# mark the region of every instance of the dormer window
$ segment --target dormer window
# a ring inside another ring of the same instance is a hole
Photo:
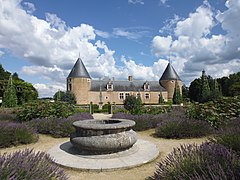
[[[145,92],[146,91],[150,91],[150,84],[146,81],[143,86]]]
[[[107,91],[113,91],[113,85],[111,81],[110,80],[107,84]]]

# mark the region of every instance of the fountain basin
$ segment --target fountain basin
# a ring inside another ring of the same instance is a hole
[[[70,135],[70,141],[73,145],[76,148],[80,151],[85,151],[97,154],[112,153],[122,151],[128,149],[133,146],[133,144],[137,142],[137,137],[136,132],[133,131],[132,128],[135,124],[135,122],[131,120],[121,119],[96,120],[95,120],[88,120],[78,121],[73,123],[74,128],[75,126],[76,132]]]

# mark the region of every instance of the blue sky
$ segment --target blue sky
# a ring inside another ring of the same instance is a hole
[[[33,0],[0,0],[0,62],[4,68],[11,72],[17,72],[21,78],[32,83],[38,89],[40,97],[52,96],[58,90],[65,90],[66,78],[73,65],[78,57],[79,53],[92,78],[115,77],[115,79],[126,79],[128,75],[132,75],[134,79],[159,80],[167,64],[169,59],[185,84],[189,85],[191,81],[200,76],[201,70],[205,69],[208,74],[215,78],[225,76],[240,70],[240,18],[240,0],[181,0],[106,0],[102,1],[96,0],[51,0],[43,0],[39,1]]]

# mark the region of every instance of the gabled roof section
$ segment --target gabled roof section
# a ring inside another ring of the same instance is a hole
[[[81,77],[85,78],[89,78],[91,79],[90,75],[89,75],[88,71],[87,71],[85,66],[80,58],[78,58],[69,75],[68,74],[68,78]]]
[[[179,80],[181,81],[180,77],[178,75],[173,67],[169,62],[163,74],[160,79],[161,80]]]

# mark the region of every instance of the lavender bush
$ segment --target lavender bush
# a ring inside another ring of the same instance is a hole
[[[172,138],[176,139],[181,138],[187,138],[200,137],[208,135],[213,133],[213,129],[211,127],[207,122],[199,120],[195,120],[191,119],[183,118],[177,116],[170,120],[165,120],[158,124],[155,130],[156,134],[156,136],[164,138]]]
[[[16,115],[15,112],[16,114],[17,108],[0,108],[0,121],[13,121],[15,119]]]
[[[56,165],[52,163],[52,159],[48,155],[43,152],[34,152],[33,150],[25,149],[26,150],[16,152],[8,155],[6,154],[0,155],[0,179],[5,180],[5,179],[14,180],[26,179],[37,180],[64,180],[68,179],[68,178],[64,171]]]
[[[181,179],[187,180],[198,179],[196,180],[209,179],[223,179],[225,180],[240,179],[240,158],[232,151],[223,146],[218,144],[210,143],[206,142],[199,146],[195,144],[183,145],[179,148],[175,148],[173,152],[168,155],[164,160],[159,163],[157,169],[152,177],[148,179],[170,179],[177,180]]]
[[[9,147],[13,145],[24,144],[32,143],[37,141],[38,140],[38,136],[35,131],[31,128],[23,124],[16,123],[3,121],[0,121],[0,130],[1,128],[0,135],[0,147]]]
[[[27,125],[36,129],[38,133],[45,134],[49,134],[53,136],[58,138],[61,137],[69,137],[71,133],[73,133],[75,130],[73,126],[72,125],[73,122],[78,120],[93,119],[92,115],[88,113],[77,113],[77,114],[70,116],[67,118],[55,118],[51,117],[39,119],[35,119],[25,123],[27,124]]]
[[[221,144],[233,150],[239,154],[240,156],[240,117],[233,120],[229,123],[227,127],[224,128],[219,130],[214,136],[215,137],[210,140],[216,143]]]
[[[130,119],[135,121],[136,123],[134,130],[141,131],[157,127],[157,124],[161,123],[161,122],[166,120],[170,121],[177,118],[180,119],[186,118],[185,113],[185,109],[181,108],[174,108],[171,112],[158,114],[155,115],[151,114],[134,115],[123,113],[117,113],[112,116],[112,118]]]
[[[136,124],[133,128],[134,130],[138,131],[142,131],[156,127],[156,126],[161,120],[162,114],[156,115],[146,114],[138,115],[134,115],[123,113],[115,113],[117,114],[113,114],[112,118],[121,119],[129,119],[134,120]]]

